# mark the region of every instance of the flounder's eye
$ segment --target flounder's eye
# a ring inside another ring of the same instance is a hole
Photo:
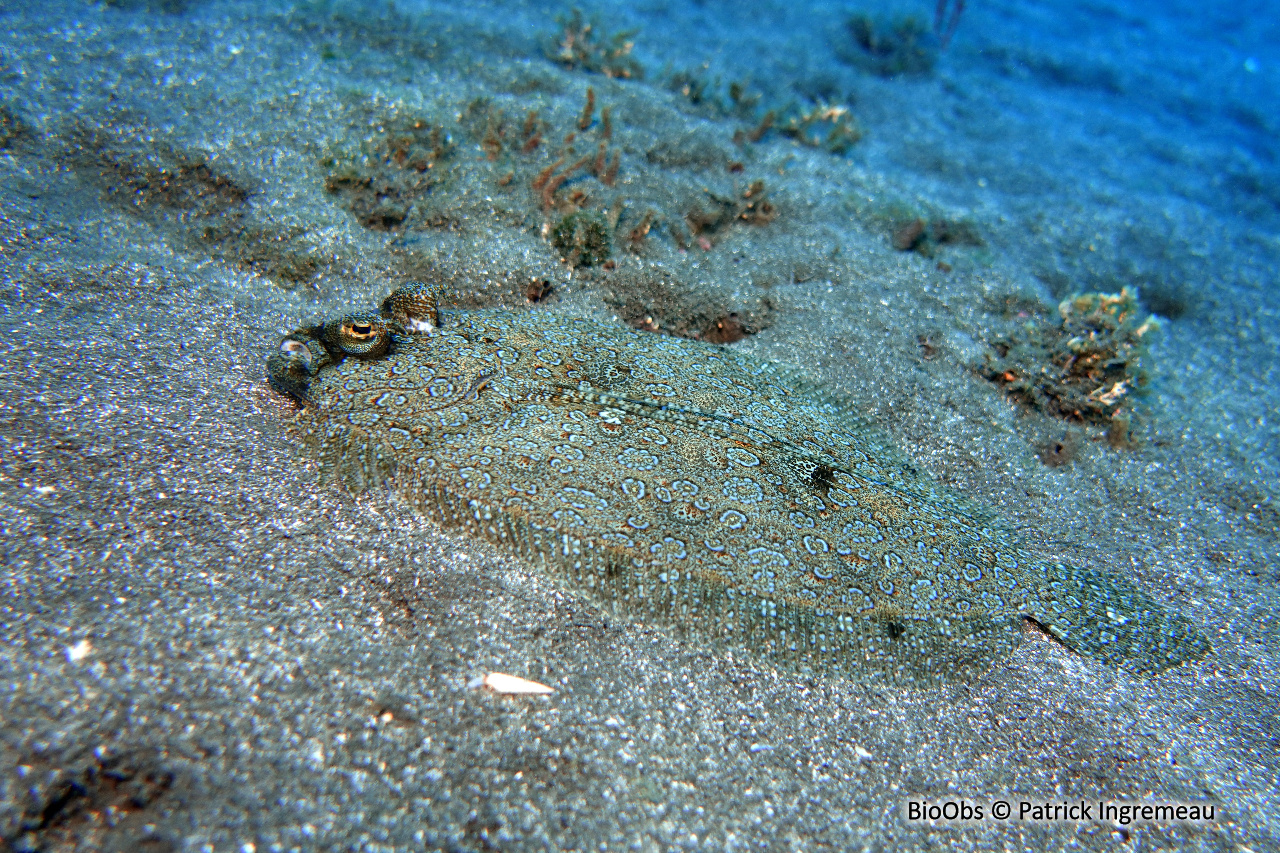
[[[314,360],[311,352],[302,341],[292,338],[285,338],[280,345],[280,352],[288,361],[296,363],[309,372]]]
[[[326,342],[339,349],[345,354],[362,358],[376,358],[385,354],[391,342],[392,334],[386,323],[381,317],[368,313],[356,313],[325,324],[323,331]]]
[[[322,343],[311,336],[310,331],[302,330],[284,337],[274,352],[269,355],[267,362],[267,372],[271,385],[278,390],[288,394],[305,403],[311,379],[324,367],[332,362],[331,356]]]
[[[411,282],[394,291],[381,305],[382,316],[400,325],[403,330],[410,334],[429,334],[440,325],[438,305],[440,292],[440,287],[422,282]]]

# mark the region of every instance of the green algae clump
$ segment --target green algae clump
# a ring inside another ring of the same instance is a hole
[[[578,211],[564,216],[553,230],[551,236],[552,243],[560,253],[563,260],[572,268],[598,266],[609,259],[612,249],[612,242],[607,223],[601,214],[590,211]]]

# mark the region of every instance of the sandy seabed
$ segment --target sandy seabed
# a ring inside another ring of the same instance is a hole
[[[602,7],[598,27],[632,35],[641,81],[562,66],[544,55],[561,9],[533,4],[58,3],[0,10],[0,260],[4,334],[0,336],[0,839],[17,850],[966,849],[1270,850],[1280,848],[1277,593],[1276,275],[1280,260],[1276,40],[1263,4],[1214,13],[1193,4],[1003,3],[968,8],[951,46],[929,73],[881,78],[860,61],[844,7],[714,3]],[[446,282],[455,306],[554,312],[706,339],[800,367],[874,419],[930,475],[1002,517],[1031,549],[1120,574],[1195,623],[1214,645],[1208,657],[1154,678],[1134,677],[1076,656],[1030,625],[1018,650],[975,681],[922,690],[797,675],[620,618],[479,541],[439,531],[389,495],[323,487],[286,424],[294,405],[266,385],[263,362],[282,334],[303,322],[368,305],[413,277]],[[1053,316],[1069,294],[1129,287],[1163,320],[1132,440],[1114,448],[1102,427],[1074,424],[1012,401],[980,371],[992,340]],[[1018,820],[1018,803],[1211,803],[1213,820],[1123,825],[1118,818]],[[760,126],[764,111],[846,105],[865,137],[838,154]],[[550,238],[568,203],[597,211],[615,233],[611,265],[570,268]],[[1013,803],[1013,817],[960,826],[910,822],[906,802],[991,804]],[[962,225],[969,237],[920,252],[894,249],[892,234],[913,217]],[[512,673],[556,688],[552,697],[502,696],[473,685],[488,672]],[[903,3],[866,6],[875,15],[928,12]]]

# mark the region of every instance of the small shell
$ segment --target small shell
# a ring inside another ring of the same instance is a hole
[[[69,663],[77,663],[83,660],[91,654],[94,650],[92,645],[88,639],[82,639],[76,644],[65,649],[65,654]]]
[[[496,693],[508,695],[549,695],[555,693],[554,688],[533,681],[503,673],[492,672],[483,677],[480,683]]]

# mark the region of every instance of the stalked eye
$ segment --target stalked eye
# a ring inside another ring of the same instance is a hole
[[[358,313],[349,315],[325,324],[323,328],[323,335],[326,343],[345,354],[361,358],[377,358],[386,353],[391,342],[392,333],[383,319],[370,313]]]
[[[309,371],[313,362],[312,353],[302,341],[292,338],[287,338],[282,341],[280,348],[280,353],[291,361],[298,362],[303,367]]]
[[[333,361],[330,354],[320,341],[311,336],[311,330],[299,330],[283,338],[275,352],[271,353],[267,362],[267,372],[271,385],[278,390],[288,394],[305,403],[312,378]]]
[[[422,282],[410,282],[394,291],[381,305],[382,316],[398,324],[407,334],[431,334],[440,324],[438,307],[440,291],[440,287]]]

